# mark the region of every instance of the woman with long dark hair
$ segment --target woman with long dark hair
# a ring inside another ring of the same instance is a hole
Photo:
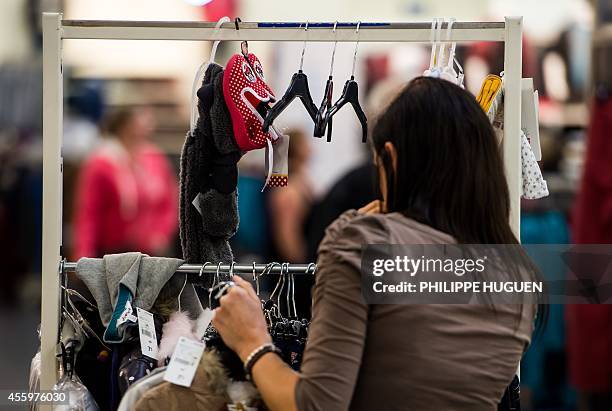
[[[532,334],[535,308],[532,304],[430,305],[366,305],[362,299],[360,269],[362,248],[368,244],[518,244],[509,224],[510,202],[499,145],[488,119],[471,94],[447,81],[429,78],[418,78],[409,83],[378,120],[372,134],[374,158],[378,169],[382,200],[374,202],[357,211],[347,211],[329,227],[319,250],[316,283],[313,294],[313,315],[301,373],[295,373],[274,354],[259,355],[271,341],[261,310],[260,302],[249,283],[236,277],[236,285],[222,299],[213,321],[227,345],[252,366],[251,375],[269,410],[449,410],[495,410],[505,389],[511,381]]]

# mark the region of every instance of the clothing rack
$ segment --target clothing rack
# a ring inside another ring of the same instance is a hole
[[[298,264],[280,263],[258,264],[254,263],[250,264],[217,264],[209,263],[207,264],[183,264],[178,268],[177,273],[196,274],[198,275],[203,274],[212,275],[218,273],[253,274],[253,272],[260,274],[264,273],[269,274],[279,274],[283,273],[290,274],[306,274],[315,275],[316,267],[315,263],[309,264]],[[64,273],[71,272],[75,272],[77,264],[74,262],[63,262],[61,269]]]
[[[304,30],[305,23],[226,23],[216,30],[215,23],[185,22],[102,21],[64,20],[60,13],[43,13],[43,205],[42,285],[41,330],[41,390],[49,390],[57,380],[58,365],[56,355],[60,306],[60,277],[58,273],[62,259],[62,163],[61,150],[63,131],[63,92],[62,47],[63,41],[69,39],[162,40],[208,41],[217,40],[240,41],[286,41],[355,42],[358,37],[360,42],[430,42],[431,23],[361,23],[359,33],[355,33],[356,23],[338,23],[336,32],[331,31],[335,23],[308,23],[308,30]],[[456,42],[477,41],[504,42],[505,100],[503,152],[504,165],[511,201],[510,223],[515,235],[519,236],[521,177],[520,137],[522,54],[522,17],[508,17],[502,22],[458,22],[454,24],[450,41]]]

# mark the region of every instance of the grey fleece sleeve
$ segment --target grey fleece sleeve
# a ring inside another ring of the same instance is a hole
[[[384,229],[377,220],[358,214],[354,210],[344,214],[329,227],[319,249],[318,267],[313,295],[313,313],[299,381],[296,387],[295,395],[298,411],[322,410],[327,411],[348,410],[361,366],[361,361],[366,337],[369,307],[362,301],[360,275],[359,271],[362,245],[385,238]]]

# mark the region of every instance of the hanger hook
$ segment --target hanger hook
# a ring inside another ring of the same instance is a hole
[[[210,64],[214,63],[217,50],[221,40],[215,40],[213,43],[208,61],[203,62],[196,71],[192,85],[192,93],[190,123],[190,130],[192,133],[196,126],[197,119],[199,114],[197,108],[197,91],[200,86],[203,77],[207,68]],[[224,16],[215,25],[215,32],[216,34],[223,24],[231,21],[228,16]]]
[[[359,33],[361,22],[360,20],[357,24],[356,28],[356,32],[355,32],[357,37],[355,46],[353,62],[352,69],[351,79],[354,79],[355,70],[356,66],[357,54],[359,43]]]
[[[430,36],[430,42],[432,45],[430,60],[429,70],[432,70],[434,66],[435,61],[436,47],[435,39],[438,20],[439,19],[435,18],[432,21]]]
[[[446,37],[443,43],[442,36],[442,31],[443,19],[440,25],[439,31],[440,50],[439,57],[438,66],[443,67],[446,53],[447,46],[449,49],[449,54],[448,61],[446,65],[450,68],[452,68],[453,59],[456,43],[450,44],[452,29],[453,31],[453,25],[456,19],[451,17],[447,23]]]
[[[280,301],[285,285],[287,281],[285,268],[287,263],[282,263],[281,266],[281,276],[282,282],[281,289],[278,296],[278,301],[279,313],[281,313],[281,317],[282,317],[282,313]],[[287,291],[287,305],[289,305],[289,291]]]
[[[248,42],[245,40],[240,43],[241,51],[243,55],[247,60],[248,62],[248,53],[249,55],[248,46]],[[236,32],[240,30],[239,22],[240,24],[242,21],[240,17],[236,17],[234,20]]]
[[[305,39],[303,44],[303,48],[302,48],[300,64],[299,68],[299,72],[302,72],[303,66],[304,58],[306,47],[307,41],[306,36],[307,38],[307,34],[309,23],[309,21],[307,21],[305,27]]]
[[[253,269],[252,273],[253,275],[253,281],[255,282],[256,286],[256,293],[259,297],[260,292],[259,279],[259,277],[256,272],[256,263],[253,261],[252,265]]]
[[[445,56],[446,52],[446,48],[447,44],[444,40],[442,34],[443,26],[445,22],[445,18],[442,18],[439,25],[438,38],[439,49],[437,65],[441,67],[444,63]],[[449,27],[447,22],[447,33],[448,31],[448,27]]]
[[[287,262],[283,263],[284,273],[287,283],[287,293],[286,297],[287,307],[287,316],[291,318],[290,301],[291,281],[291,277],[289,274],[289,265]]]
[[[337,20],[334,24],[333,31],[335,39],[332,55],[330,68],[330,72],[329,76],[332,77],[333,73],[333,70],[335,59],[336,50],[338,41],[337,40],[337,34],[336,30],[337,28],[338,22]]]
[[[187,274],[185,274],[185,280],[181,289],[178,295],[177,302],[178,300],[178,310],[180,313],[181,309],[181,297],[184,290],[186,286],[188,277],[187,278]]]
[[[438,18],[438,24],[436,32],[436,40],[435,40],[437,47],[436,68],[438,68],[442,64],[441,60],[441,56],[444,52],[444,44],[442,38],[442,31],[444,23],[444,18]]]
[[[448,65],[449,69],[452,68],[453,63],[455,59],[456,46],[457,42],[452,42],[450,47],[448,61],[447,67]],[[457,20],[454,18],[450,18],[448,23],[446,40],[449,42],[451,41],[453,28],[454,24]]]
[[[201,266],[198,277],[201,278],[208,264],[212,264],[210,262],[206,262]]]
[[[295,274],[293,273],[289,273],[290,283],[291,299],[293,311],[293,317],[297,319],[297,313],[295,295]]]
[[[212,285],[208,290],[208,308],[212,308],[212,293],[215,288],[219,282],[219,270],[221,267],[221,263],[220,261],[218,265],[217,263],[217,271],[215,272],[215,276],[213,277],[213,281]],[[204,270],[204,267],[208,264],[213,264],[207,262],[202,266],[202,270]]]
[[[282,274],[277,281],[277,282],[270,296],[270,300],[273,300],[275,296],[279,286],[281,282],[281,280]],[[282,273],[282,264],[281,264],[277,262],[273,262],[268,265],[268,267],[269,267],[266,273],[266,274],[271,273],[272,270],[275,266],[280,265],[281,267],[281,275]]]
[[[216,54],[217,48],[221,41],[220,40],[216,40],[213,44],[211,51],[211,54],[209,59],[209,63],[214,62],[214,61]],[[232,21],[226,16],[225,16],[218,20],[218,21],[215,26],[215,32],[217,32],[221,28],[224,23]]]
[[[305,274],[310,274],[308,273],[314,274],[316,271],[316,264],[311,262],[312,263],[309,263],[305,270]]]
[[[220,283],[220,268],[222,264],[222,262],[219,262],[216,269],[215,278],[216,284]]]

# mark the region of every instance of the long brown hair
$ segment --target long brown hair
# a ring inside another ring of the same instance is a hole
[[[419,77],[410,82],[379,118],[373,130],[373,148],[386,173],[387,212],[398,212],[441,231],[452,235],[459,244],[519,244],[509,224],[510,199],[499,146],[493,128],[484,112],[470,93],[446,80],[424,77]],[[500,248],[503,257],[505,274],[516,280],[524,279],[525,269],[532,280],[539,280],[541,275],[522,247]],[[538,335],[545,325],[548,313],[545,295],[540,295],[536,330]],[[397,154],[397,165],[393,167],[391,156],[385,149],[386,142],[394,144]]]
[[[447,81],[425,77],[419,77],[410,82],[380,117],[373,130],[373,146],[378,158],[382,160],[387,176],[387,211],[399,212],[453,236],[459,243],[474,244],[518,244],[509,224],[510,200],[501,157],[494,131],[487,117],[470,93]],[[397,150],[397,163],[395,171],[392,166],[390,157],[384,148],[386,142],[391,142]]]

